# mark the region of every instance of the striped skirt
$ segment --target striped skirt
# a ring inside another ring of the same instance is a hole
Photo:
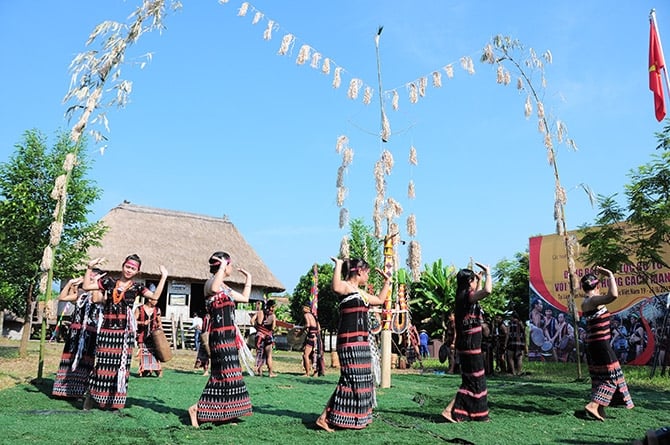
[[[592,385],[592,389],[591,400],[602,406],[619,405],[624,405],[629,409],[634,407],[634,405],[625,380],[623,372],[614,352],[608,341],[596,341],[587,344],[588,363],[589,373],[591,377]]]
[[[370,345],[367,340],[352,342],[343,342],[340,346],[340,338],[338,337],[337,353],[340,363],[340,377],[335,390],[328,403],[326,410],[326,418],[329,424],[339,428],[356,429],[363,429],[372,422],[372,415],[375,397],[373,377],[371,367],[371,354]]]
[[[458,343],[458,351],[461,369],[462,382],[456,395],[451,417],[456,421],[472,420],[477,421],[489,421],[489,414],[487,398],[487,385],[483,357],[481,351],[481,327],[477,327],[463,332],[463,340]]]
[[[127,384],[130,372],[130,366],[132,355],[132,347],[130,343],[131,335],[124,329],[114,329],[102,328],[98,335],[98,344],[96,350],[96,362],[89,382],[90,386],[90,395],[100,408],[115,409],[121,409],[125,406],[127,395]]]
[[[209,343],[212,349],[211,366],[211,373],[208,381],[197,404],[197,418],[199,423],[210,422],[218,423],[232,420],[244,416],[252,415],[252,404],[243,377],[239,359],[238,349],[234,339],[216,344]]]
[[[52,389],[52,396],[68,398],[79,398],[83,397],[88,389],[89,380],[89,376],[93,368],[95,356],[95,327],[82,331],[81,324],[72,323],[70,327],[70,334],[65,343],[59,366]],[[80,339],[84,342],[80,356],[76,359],[77,352],[79,348]],[[81,335],[85,335],[82,340]]]

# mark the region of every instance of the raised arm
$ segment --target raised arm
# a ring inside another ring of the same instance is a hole
[[[392,284],[392,276],[379,268],[375,268],[377,272],[384,277],[384,283],[379,293],[375,296],[371,295],[368,302],[372,305],[382,305],[385,301],[387,299],[391,284]]]
[[[161,273],[161,277],[158,284],[153,292],[149,291],[143,296],[151,298],[155,295],[160,299],[168,274],[168,272],[165,266],[161,265],[159,267]]]
[[[484,265],[480,263],[474,263],[482,270],[480,274],[480,284],[485,277],[484,286],[479,288],[472,294],[470,298],[470,302],[473,303],[482,299],[486,297],[491,294],[492,290],[492,277],[490,272],[490,268],[488,265]]]
[[[63,288],[60,293],[58,299],[60,301],[75,301],[78,296],[76,291],[76,287],[83,282],[83,277],[74,278],[69,280]]]
[[[343,260],[340,258],[330,257],[335,263],[332,281],[332,287],[333,291],[341,295],[349,293],[350,291],[342,278],[342,272]]]
[[[244,303],[249,301],[251,290],[252,283],[251,278],[251,274],[246,270],[238,267],[238,271],[245,276],[245,282],[244,287],[242,293],[232,290],[233,299],[237,302],[242,302]]]

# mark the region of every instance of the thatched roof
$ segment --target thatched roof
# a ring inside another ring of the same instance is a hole
[[[208,260],[213,252],[222,250],[228,252],[233,260],[234,272],[227,281],[231,283],[243,283],[243,275],[236,271],[238,267],[243,268],[251,273],[254,288],[264,288],[265,292],[283,292],[285,288],[266,266],[256,252],[245,240],[233,224],[226,218],[218,218],[182,212],[139,206],[124,202],[110,211],[101,220],[109,229],[100,242],[103,247],[92,247],[88,253],[90,258],[103,257],[107,260],[103,265],[103,269],[112,272],[120,272],[125,257],[134,253],[138,254],[142,260],[142,273],[144,277],[160,276],[159,265],[163,265],[169,270],[169,280],[205,281],[209,276]]]

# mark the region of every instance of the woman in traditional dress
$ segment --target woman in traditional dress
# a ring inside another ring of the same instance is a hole
[[[210,352],[209,347],[209,332],[210,318],[208,313],[202,318],[202,327],[200,335],[201,339],[199,343],[196,360],[194,365],[194,369],[203,369],[203,375],[208,375],[209,371]]]
[[[156,306],[158,301],[158,296],[154,295],[150,297],[145,297],[145,301],[143,305],[139,306],[135,309],[134,314],[137,324],[137,335],[139,366],[138,373],[140,377],[150,376],[153,371],[158,377],[162,377],[162,369],[161,364],[156,355],[156,347],[151,333],[155,330],[162,329],[161,313],[160,308]]]
[[[267,366],[269,377],[277,377],[273,370],[273,362],[272,353],[275,342],[274,339],[274,333],[276,326],[276,318],[274,314],[274,310],[275,300],[269,300],[263,304],[263,309],[256,312],[252,318],[252,323],[256,330],[256,346],[257,354],[256,356],[255,371],[257,375],[262,376],[263,374],[262,369],[263,365]]]
[[[251,274],[242,268],[237,269],[245,278],[243,293],[233,290],[223,282],[232,272],[231,256],[227,253],[220,251],[214,253],[209,259],[211,277],[207,281],[204,286],[207,310],[210,322],[208,330],[208,337],[211,356],[211,374],[198,402],[188,409],[191,423],[196,428],[203,422],[221,423],[226,422],[233,423],[239,417],[252,415],[252,404],[244,381],[240,364],[239,349],[244,347],[244,340],[234,322],[235,302],[248,302],[251,291]]]
[[[69,334],[66,338],[60,363],[53,386],[52,395],[67,398],[83,398],[88,388],[89,375],[94,365],[97,327],[100,305],[91,302],[90,293],[80,292],[80,287],[85,278],[81,277],[69,280],[60,293],[58,301],[65,301],[75,305],[73,316],[69,329]]]
[[[134,337],[136,330],[136,321],[132,310],[135,299],[140,296],[147,298],[161,295],[168,273],[164,266],[160,266],[161,278],[154,292],[133,280],[140,273],[141,259],[136,254],[126,257],[122,265],[122,277],[117,279],[97,274],[87,273],[84,288],[89,291],[96,290],[104,291],[93,301],[102,303],[103,307],[102,315],[103,319],[98,332],[95,363],[89,382],[89,392],[84,403],[84,409],[90,409],[95,401],[101,409],[121,409],[125,406],[127,395],[127,386],[130,370]],[[104,258],[97,258],[88,263],[89,270],[103,262]]]
[[[618,287],[613,273],[609,270],[598,266],[597,271],[608,276],[608,292],[605,296],[600,294],[600,281],[594,273],[588,273],[581,278],[581,286],[585,294],[582,304],[582,315],[586,321],[586,344],[589,372],[592,384],[591,400],[585,407],[586,412],[599,420],[604,421],[605,417],[604,408],[612,403],[623,404],[629,409],[634,407],[619,361],[610,343],[611,335],[610,321],[611,315],[605,305],[614,301],[618,296]]]
[[[528,346],[526,340],[526,334],[525,325],[520,319],[519,314],[515,311],[512,312],[509,328],[509,334],[506,352],[507,354],[508,367],[507,368],[508,372],[514,375],[521,375],[523,371],[523,360],[524,354],[528,354]]]
[[[368,282],[370,267],[367,262],[361,259],[352,259],[344,260],[337,258],[332,258],[335,264],[331,289],[339,296],[340,317],[337,338],[337,353],[340,364],[340,376],[336,389],[316,422],[317,426],[329,432],[334,431],[333,427],[351,429],[362,429],[372,422],[372,412],[375,402],[371,349],[368,336],[369,332],[369,322],[368,313],[369,305],[382,305],[391,286],[391,277],[380,269],[376,269],[385,279],[383,286],[378,295],[369,294],[359,287]]]
[[[457,286],[455,302],[456,347],[459,357],[462,380],[461,385],[454,398],[442,412],[442,416],[450,422],[458,422],[467,420],[480,421],[489,421],[489,415],[487,396],[487,388],[484,363],[481,348],[483,315],[479,301],[489,295],[492,291],[492,279],[489,267],[481,264],[475,263],[483,272],[477,273],[469,269],[461,269],[457,275]],[[483,289],[481,281],[485,277],[485,283]]]

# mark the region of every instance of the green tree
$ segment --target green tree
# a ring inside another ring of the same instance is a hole
[[[24,337],[21,348],[23,353],[30,331],[30,322],[39,287],[40,267],[44,246],[49,244],[51,229],[57,209],[57,201],[51,198],[57,177],[62,176],[65,157],[73,150],[73,144],[67,134],[59,134],[54,148],[48,149],[46,139],[37,129],[25,132],[23,141],[15,146],[16,150],[7,162],[0,164],[0,287],[3,291],[0,308],[8,309],[25,316]],[[68,189],[60,242],[53,252],[54,275],[55,279],[66,279],[77,275],[83,263],[88,247],[98,243],[105,231],[101,223],[87,223],[88,208],[100,197],[101,190],[87,176],[90,161],[82,150],[73,172]]]
[[[339,306],[337,297],[332,290],[331,286],[334,266],[331,262],[325,264],[317,265],[318,285],[318,318],[322,328],[331,331],[336,331],[339,318]],[[291,315],[296,324],[302,324],[303,320],[303,315],[302,306],[310,301],[312,284],[313,269],[310,266],[310,270],[304,275],[300,277],[299,281],[294,290],[290,305],[291,311]]]
[[[589,265],[600,265],[612,270],[618,270],[625,262],[635,268],[639,264],[658,263],[667,266],[663,253],[670,241],[670,141],[670,120],[666,120],[666,124],[662,132],[655,134],[659,143],[656,149],[663,149],[659,154],[653,154],[649,162],[629,172],[630,183],[625,186],[626,204],[619,204],[616,199],[617,195],[598,197],[599,212],[594,227],[581,227],[581,235],[580,244],[589,248],[581,258]],[[645,268],[638,268],[637,273],[645,279],[651,290],[651,283]]]
[[[525,252],[517,252],[514,256],[514,260],[503,259],[495,265],[493,295],[494,299],[498,298],[506,303],[506,309],[516,311],[523,320],[528,318],[529,310],[529,254],[527,249]]]
[[[442,260],[438,259],[431,265],[425,265],[425,269],[421,274],[420,279],[412,284],[409,303],[414,324],[419,320],[424,328],[435,335],[441,335],[444,342],[447,312],[453,310],[456,287],[456,269],[454,265],[444,266]]]
[[[372,227],[365,225],[362,218],[357,218],[350,221],[349,254],[349,258],[362,258],[368,263],[373,271],[378,267],[383,269],[384,265],[383,250],[382,241],[375,237]],[[376,289],[380,289],[382,284],[382,277],[376,273],[370,273],[369,282]]]

